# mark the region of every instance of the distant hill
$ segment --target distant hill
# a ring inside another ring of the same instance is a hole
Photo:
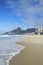
[[[25,30],[22,30],[19,26],[18,28],[8,32],[3,33],[6,35],[6,34],[9,35],[17,35],[26,34],[30,33],[28,34],[32,33],[36,33],[34,32],[38,29],[34,28],[29,28]]]

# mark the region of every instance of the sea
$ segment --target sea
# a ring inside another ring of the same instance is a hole
[[[20,39],[24,37],[23,35],[0,35],[0,65],[9,65],[9,62],[12,58],[14,56],[19,53],[20,53],[21,50],[25,48],[24,46],[16,44],[15,42],[20,41],[18,40],[22,40]]]

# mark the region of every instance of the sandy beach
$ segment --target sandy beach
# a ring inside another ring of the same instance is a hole
[[[18,54],[10,60],[9,65],[43,65],[43,35],[28,35],[24,37],[24,38],[17,42],[16,43],[20,45],[25,46],[25,48]]]

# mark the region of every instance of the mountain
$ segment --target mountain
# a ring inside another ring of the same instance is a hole
[[[16,35],[25,34],[32,33],[36,33],[34,32],[38,29],[34,28],[29,28],[25,30],[23,30],[19,27],[16,27],[18,28],[11,31],[3,33],[9,35]]]

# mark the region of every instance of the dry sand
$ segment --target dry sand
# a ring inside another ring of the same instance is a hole
[[[12,58],[9,64],[12,65],[43,65],[43,36],[41,35],[29,35],[27,36],[26,36],[21,40],[18,42],[16,43],[24,46],[25,46],[25,49],[24,49],[18,54],[14,57]]]

